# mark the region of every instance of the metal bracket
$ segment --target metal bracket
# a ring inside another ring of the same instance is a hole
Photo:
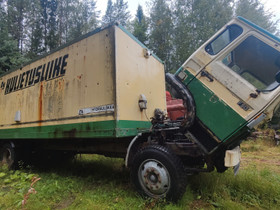
[[[128,167],[128,161],[131,148],[135,142],[138,138],[139,137],[143,134],[141,133],[138,134],[138,135],[133,138],[128,147],[127,150],[125,161],[125,166]]]

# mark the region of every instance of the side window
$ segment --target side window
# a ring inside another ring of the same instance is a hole
[[[223,49],[230,43],[240,35],[243,31],[243,29],[239,26],[234,24],[227,27],[227,29],[220,34],[210,43],[205,47],[206,52],[207,52],[211,55],[215,55],[221,51]]]
[[[253,36],[249,36],[238,46],[226,56],[221,61],[233,71],[238,74],[254,86],[259,90],[272,90],[279,85],[275,80],[275,75],[280,69],[280,52],[276,50],[262,41],[257,38]]]

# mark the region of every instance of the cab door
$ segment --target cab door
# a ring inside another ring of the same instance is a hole
[[[239,99],[237,105],[233,102],[229,103],[244,119],[249,120],[264,109],[264,108],[271,100],[275,92],[275,88],[277,88],[278,84],[275,80],[275,76],[280,68],[280,53],[273,47],[274,43],[259,34],[255,32],[248,32],[241,40],[218,55],[216,59],[215,59],[205,67],[205,71],[210,74],[233,94]],[[206,49],[211,45],[207,45]]]

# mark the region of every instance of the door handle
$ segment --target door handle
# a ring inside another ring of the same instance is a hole
[[[215,80],[213,78],[207,71],[203,70],[201,72],[201,76],[204,77],[204,76],[208,78],[210,82],[213,82]]]
[[[258,96],[258,94],[256,93],[251,93],[250,96],[252,98],[257,98]]]

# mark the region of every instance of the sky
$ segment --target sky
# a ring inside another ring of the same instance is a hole
[[[264,5],[266,9],[274,13],[276,17],[274,18],[279,19],[280,19],[280,0],[261,0],[261,1]]]
[[[280,19],[280,0],[260,0],[264,5],[266,10],[268,10],[274,13],[275,15],[275,19]],[[133,18],[135,17],[136,11],[139,3],[144,9],[144,12],[147,13],[145,5],[148,0],[123,0],[127,2],[128,2],[129,9],[132,17]],[[97,10],[101,10],[101,18],[105,13],[107,5],[107,0],[96,0],[97,4],[96,2]],[[280,27],[280,22],[279,24],[279,29]],[[113,1],[114,3],[114,0]]]
[[[134,17],[136,13],[138,5],[140,4],[143,8],[145,8],[146,0],[125,0],[123,1],[128,2],[129,9],[132,16]],[[97,4],[96,2],[97,10],[101,10],[101,15],[102,17],[104,13],[105,14],[106,9],[107,5],[107,0],[96,0]],[[112,1],[115,2],[114,0]]]

